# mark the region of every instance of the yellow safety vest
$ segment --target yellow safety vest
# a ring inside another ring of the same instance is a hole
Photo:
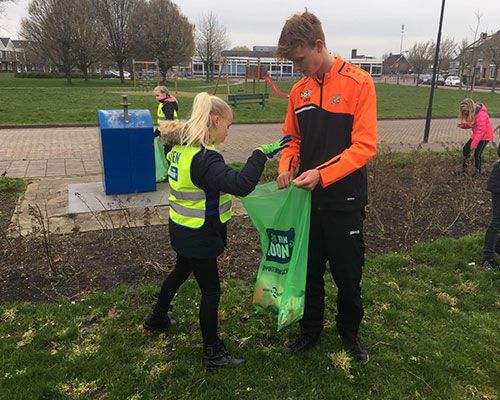
[[[157,125],[160,125],[160,122],[163,122],[167,120],[163,111],[163,104],[161,101],[158,105],[157,112]],[[175,109],[174,112],[174,120],[178,119],[177,111]]]
[[[167,155],[167,159],[170,163],[168,173],[168,178],[170,189],[169,201],[170,205],[170,210],[169,215],[172,221],[179,225],[194,229],[202,227],[204,224],[206,216],[214,215],[218,214],[221,222],[225,223],[232,217],[231,195],[220,192],[208,193],[197,187],[191,180],[191,164],[195,155],[204,150],[201,146],[187,146],[175,145]]]

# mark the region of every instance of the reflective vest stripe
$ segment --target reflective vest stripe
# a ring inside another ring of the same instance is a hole
[[[187,217],[199,218],[204,219],[205,215],[205,210],[203,210],[192,208],[186,207],[179,204],[171,201],[170,204],[170,208],[172,209],[178,214],[182,216]]]
[[[219,208],[219,213],[222,214],[230,210],[231,208],[232,202],[230,199],[229,201],[225,203],[220,205]]]
[[[204,200],[205,196],[204,192],[180,192],[176,190],[171,187],[170,192],[176,199],[180,200],[195,201],[200,200]]]
[[[231,200],[232,196],[228,194],[220,192],[205,192],[194,184],[191,180],[191,165],[193,158],[204,148],[197,146],[186,146],[176,145],[169,153],[169,177],[170,193],[169,197],[170,207],[170,219],[175,223],[185,227],[194,229],[201,228],[204,224],[206,217],[219,214],[219,218],[222,223],[228,222],[232,215]]]

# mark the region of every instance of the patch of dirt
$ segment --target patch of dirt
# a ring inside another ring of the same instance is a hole
[[[39,302],[52,301],[59,297],[80,298],[94,291],[111,289],[122,283],[135,284],[146,282],[160,284],[175,262],[175,254],[169,245],[168,226],[151,226],[59,235],[7,239],[5,217],[0,218],[0,302],[29,301]],[[408,161],[401,163],[396,156],[374,160],[369,167],[370,197],[365,228],[367,256],[408,249],[416,243],[445,236],[458,237],[486,228],[491,212],[491,194],[484,189],[488,173],[475,177],[456,173],[460,162],[459,158],[417,153]],[[219,260],[221,278],[251,276],[256,272],[261,256],[258,235],[249,218],[241,215],[232,219],[228,231],[228,247]],[[13,197],[0,195],[0,216],[11,215],[16,201]]]

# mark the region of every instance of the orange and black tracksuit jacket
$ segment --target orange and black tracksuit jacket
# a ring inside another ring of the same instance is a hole
[[[376,152],[377,134],[376,94],[371,76],[365,71],[346,62],[337,56],[331,69],[320,81],[316,76],[304,77],[294,85],[290,94],[287,116],[283,126],[283,135],[291,134],[293,138],[289,147],[283,150],[279,166],[279,172],[289,171],[293,173],[299,165],[298,174],[316,168],[320,174],[320,183],[312,193],[312,208],[319,209],[344,211],[359,210],[367,204],[368,190],[366,164]]]

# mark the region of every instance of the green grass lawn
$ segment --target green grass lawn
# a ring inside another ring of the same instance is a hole
[[[7,227],[9,225],[15,203],[17,199],[25,190],[27,185],[26,181],[18,178],[0,177],[0,236],[1,238],[3,232]],[[0,238],[0,259],[2,256],[2,242]]]
[[[500,389],[499,323],[498,273],[484,271],[469,262],[478,261],[483,235],[472,235],[458,240],[444,239],[418,246],[409,253],[393,253],[369,259],[365,268],[363,282],[366,313],[361,336],[370,354],[370,362],[366,365],[353,364],[342,350],[334,328],[334,301],[336,294],[329,277],[327,281],[326,327],[320,345],[299,358],[283,352],[283,344],[297,333],[296,325],[275,333],[276,317],[268,314],[254,315],[251,305],[253,280],[232,280],[223,282],[223,294],[220,308],[221,334],[234,354],[245,357],[249,364],[236,369],[205,372],[200,363],[200,335],[197,322],[200,294],[192,278],[182,287],[176,299],[173,315],[179,322],[168,334],[146,334],[140,326],[159,288],[152,286],[122,287],[76,300],[45,304],[1,304],[0,310],[0,399],[234,399],[416,399],[496,399]]]
[[[130,81],[122,85],[119,80],[105,79],[86,82],[82,79],[73,79],[73,85],[68,85],[64,79],[30,79],[14,78],[13,74],[0,74],[0,125],[22,125],[33,124],[37,125],[58,124],[97,124],[97,110],[121,108],[121,94],[128,94],[132,109],[148,109],[156,117],[156,104],[152,93],[135,89]],[[430,89],[426,87],[399,86],[390,84],[376,84],[377,89],[379,118],[392,118],[425,117]],[[241,105],[234,109],[234,122],[282,122],[285,116],[287,100],[276,95],[268,89],[271,95],[269,102],[263,110],[257,103]],[[180,118],[185,118],[189,116],[193,99],[196,93],[203,91],[213,93],[214,83],[207,84],[202,80],[178,80],[176,93],[174,81],[167,84],[180,102]],[[433,115],[439,117],[456,117],[458,104],[465,95],[465,91],[450,90],[439,88],[435,92]],[[500,98],[499,94],[483,93],[475,93],[473,97],[477,101],[484,102],[492,115],[500,115]],[[245,92],[244,83],[231,84],[231,93],[241,93]],[[278,82],[278,86],[285,92],[289,92],[293,82]],[[224,99],[226,95],[225,81],[221,81],[218,92]],[[265,91],[265,85],[261,82],[255,91]],[[246,90],[253,91],[252,83],[248,83]]]

